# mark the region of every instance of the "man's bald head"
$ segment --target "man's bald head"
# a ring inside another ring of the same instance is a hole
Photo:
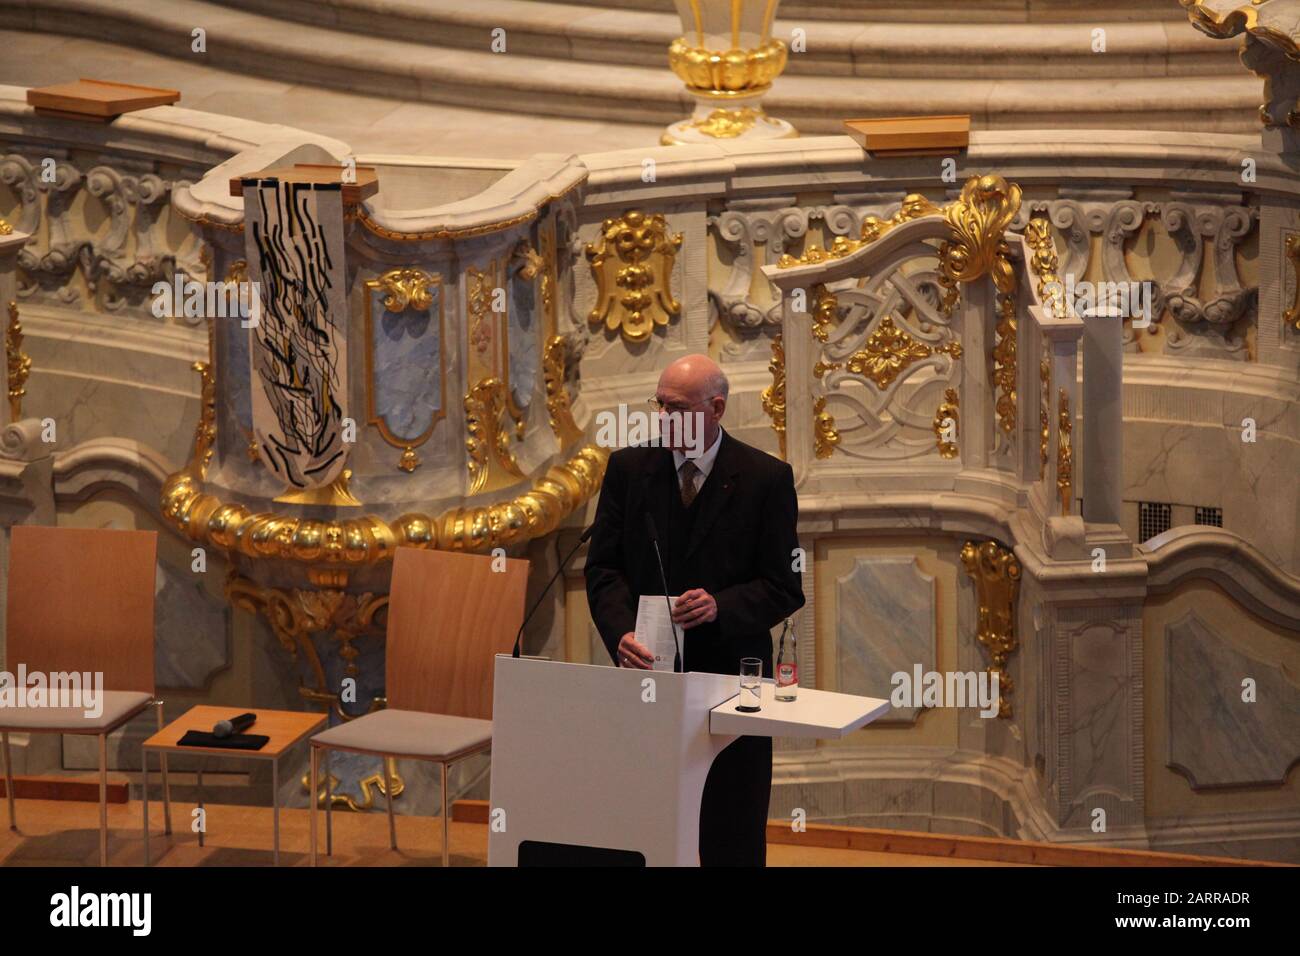
[[[677,359],[666,367],[660,377],[659,384],[662,390],[665,386],[696,403],[701,403],[719,395],[725,402],[729,391],[729,383],[721,368],[708,356],[701,354],[691,354]]]
[[[701,415],[703,428],[703,450],[711,446],[718,434],[721,418],[725,411],[729,388],[728,380],[717,363],[704,354],[691,354],[677,359],[668,365],[661,374],[655,395],[666,412]],[[672,439],[669,447],[679,447],[682,442]]]

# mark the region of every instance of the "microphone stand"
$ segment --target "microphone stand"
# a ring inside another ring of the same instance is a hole
[[[589,540],[595,529],[595,523],[584,531],[578,542],[563,559],[537,599],[522,621],[513,646],[512,657],[518,659],[520,656],[522,635],[527,624],[538,609],[550,588],[565,569],[568,563],[582,546]]]
[[[674,666],[674,673],[683,673],[681,653],[676,624],[672,619],[672,603],[668,593],[668,585],[658,539],[657,530],[651,512],[644,513],[646,527],[654,549],[664,591],[665,600],[669,615],[668,622],[672,631],[675,649]]]

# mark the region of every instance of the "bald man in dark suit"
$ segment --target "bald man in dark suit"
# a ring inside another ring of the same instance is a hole
[[[760,658],[765,678],[772,676],[771,629],[805,604],[800,575],[795,569],[798,507],[791,466],[730,436],[720,427],[729,392],[726,378],[716,364],[704,355],[689,355],[670,364],[660,378],[654,403],[666,415],[663,446],[622,448],[611,455],[604,478],[585,571],[590,611],[609,653],[617,666],[650,669],[653,653],[634,639],[638,597],[664,591],[643,514],[654,517],[671,594],[679,594],[672,618],[684,630],[683,669],[738,676],[741,657]],[[701,865],[766,865],[766,826],[772,774],[771,738],[741,737],[719,753],[706,783],[701,813],[700,854]],[[674,425],[687,416],[702,426],[695,436]]]

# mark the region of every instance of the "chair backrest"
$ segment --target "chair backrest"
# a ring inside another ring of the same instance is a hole
[[[105,690],[154,693],[154,618],[157,532],[147,531],[14,525],[11,532],[7,601],[7,670],[15,673],[20,662],[31,672],[102,672]]]
[[[403,547],[396,550],[390,593],[386,649],[386,695],[389,708],[485,719],[491,719],[495,654],[509,652],[523,619],[529,561],[504,558],[504,569],[493,571],[494,559],[488,556]]]

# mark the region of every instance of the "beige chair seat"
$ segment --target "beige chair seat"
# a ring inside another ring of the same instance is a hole
[[[492,722],[487,720],[403,710],[383,709],[335,727],[312,737],[313,744],[336,749],[373,752],[391,756],[440,760],[451,759],[487,746],[492,738]]]
[[[153,701],[152,696],[146,693],[125,691],[103,691],[101,695],[101,711],[98,717],[88,717],[83,707],[0,707],[0,728],[19,731],[36,730],[75,733],[95,733],[113,727],[141,711]]]

